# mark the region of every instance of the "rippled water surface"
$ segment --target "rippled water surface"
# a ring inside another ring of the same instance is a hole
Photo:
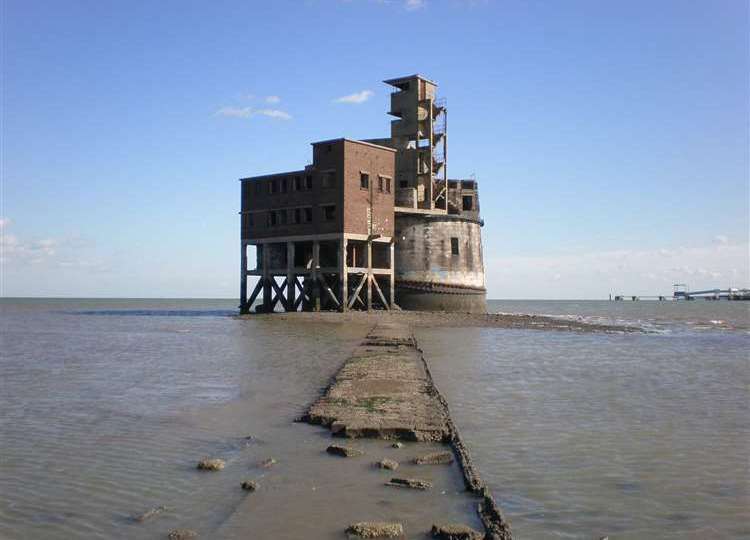
[[[307,526],[310,538],[339,537],[341,526],[327,526],[352,510],[385,520],[398,508],[417,521],[425,510],[400,492],[367,499],[353,495],[378,489],[363,482],[366,466],[356,476],[340,475],[340,462],[325,459],[321,429],[290,423],[317,395],[367,330],[359,326],[234,319],[236,301],[178,300],[0,300],[0,538],[162,538],[170,526],[190,526],[208,537],[298,538]],[[492,311],[536,313],[645,326],[654,334],[624,335],[489,329],[422,329],[417,336],[483,475],[511,520],[517,538],[718,538],[750,538],[748,463],[750,444],[748,303],[710,302],[701,303],[517,302],[489,303]],[[201,475],[193,469],[197,458],[215,454],[227,459],[227,469],[221,475]],[[236,486],[246,473],[262,480],[264,496],[246,500]],[[144,525],[134,525],[130,516],[158,505],[168,506],[166,515]],[[257,462],[272,455],[286,466],[275,471],[257,469]],[[461,489],[458,477],[436,478],[441,491]],[[428,509],[450,518],[455,510],[448,506]]]
[[[660,333],[641,335],[588,334],[487,329],[419,330],[418,335],[440,390],[447,396],[454,418],[468,442],[483,475],[510,518],[518,538],[704,538],[750,538],[750,394],[750,337],[747,332],[749,303],[709,302],[701,303],[519,302],[490,302],[493,311],[541,313],[644,325]]]

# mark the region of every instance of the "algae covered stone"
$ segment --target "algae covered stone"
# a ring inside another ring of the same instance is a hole
[[[402,524],[398,523],[380,522],[359,522],[351,525],[346,529],[346,533],[350,536],[369,539],[374,538],[398,538],[404,536],[404,530]]]
[[[259,486],[260,485],[256,482],[251,480],[247,480],[242,482],[241,487],[243,490],[253,492],[257,490]]]
[[[419,479],[411,478],[392,478],[386,485],[393,487],[399,487],[415,489],[422,490],[426,490],[432,488],[432,484],[428,481]]]
[[[461,524],[446,524],[442,525],[433,525],[431,532],[432,537],[444,540],[481,540],[484,538],[484,534],[468,526]]]
[[[387,459],[383,459],[376,463],[376,464],[379,468],[384,469],[391,470],[395,470],[399,467],[399,463],[393,460]]]
[[[451,452],[447,451],[441,452],[435,452],[431,453],[421,456],[415,458],[414,463],[418,465],[439,464],[451,464],[453,461],[453,456]]]
[[[201,460],[197,465],[197,469],[201,470],[212,471],[219,471],[225,468],[225,461],[221,459],[213,458],[207,458]]]
[[[186,540],[196,538],[198,537],[198,533],[192,530],[188,529],[173,529],[169,531],[168,536],[169,540]]]
[[[355,457],[363,455],[365,453],[362,451],[348,446],[338,445],[334,444],[327,447],[326,452],[332,455],[335,455],[343,457]]]

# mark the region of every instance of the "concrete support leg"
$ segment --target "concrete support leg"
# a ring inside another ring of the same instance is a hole
[[[338,254],[338,260],[340,292],[341,306],[341,311],[347,311],[348,307],[348,277],[347,254],[347,248],[348,242],[345,236],[341,238]]]
[[[295,307],[296,305],[295,299],[296,287],[296,277],[294,273],[295,247],[295,242],[287,242],[287,311],[296,311]]]
[[[270,244],[260,244],[259,246],[262,250],[261,254],[262,264],[262,275],[261,279],[263,280],[263,311],[267,313],[272,310],[271,298],[272,294],[270,270]]]
[[[313,260],[311,272],[311,280],[313,300],[313,311],[320,311],[321,303],[321,290],[318,275],[320,266],[319,253],[320,249],[319,241],[315,240],[313,243]]]
[[[389,247],[390,255],[390,263],[389,286],[389,296],[390,308],[394,308],[395,302],[395,244],[393,240],[392,240]]]
[[[240,313],[244,314],[248,312],[249,307],[247,304],[247,244],[245,241],[241,241],[241,260],[240,269],[241,273],[240,286]]]
[[[368,239],[367,246],[367,294],[367,309],[369,312],[372,308],[372,281],[373,277],[372,268],[372,241]]]

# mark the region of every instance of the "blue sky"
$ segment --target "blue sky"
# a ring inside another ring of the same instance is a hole
[[[2,239],[2,296],[236,297],[238,287],[239,177],[302,167],[311,160],[310,142],[335,137],[367,138],[388,135],[388,88],[381,80],[418,72],[436,81],[449,106],[449,174],[453,177],[475,174],[480,183],[487,287],[492,298],[606,298],[610,292],[630,294],[669,293],[675,281],[693,286],[750,286],[748,275],[748,99],[748,4],[743,1],[693,2],[326,0],[255,2],[44,2],[6,0],[2,15],[2,182],[0,220]]]

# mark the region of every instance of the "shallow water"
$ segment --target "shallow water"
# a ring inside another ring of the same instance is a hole
[[[316,398],[370,327],[234,319],[233,301],[42,301],[3,301],[0,334],[0,456],[0,538],[164,538],[171,527],[189,527],[210,538],[339,538],[351,520],[389,520],[397,516],[410,531],[426,530],[436,515],[460,521],[474,513],[457,468],[419,471],[436,485],[429,506],[409,492],[383,486],[388,472],[374,470],[371,461],[385,457],[403,460],[434,448],[429,445],[393,449],[384,441],[361,441],[356,444],[367,451],[367,457],[348,461],[326,455],[325,448],[331,441],[328,429],[291,422]],[[196,462],[205,456],[226,459],[226,469],[219,473],[195,471]],[[143,524],[134,523],[132,517],[160,505],[169,510]],[[244,479],[260,481],[260,492],[248,494],[238,488]],[[279,463],[266,470],[257,464],[271,456]],[[399,472],[409,474],[411,467],[406,464]]]
[[[748,303],[625,303],[497,302],[495,311],[545,313],[636,324],[639,320],[662,330],[659,334],[634,335],[588,334],[487,329],[421,330],[417,333],[439,387],[449,402],[454,417],[483,475],[511,520],[517,538],[691,538],[750,538],[750,397],[750,336],[746,333]],[[731,322],[716,329],[700,323],[719,319]]]
[[[0,300],[0,538],[162,538],[170,527],[192,527],[208,538],[229,538],[272,533],[274,538],[337,538],[353,511],[366,519],[390,519],[397,511],[421,527],[434,513],[458,519],[469,510],[438,499],[433,509],[414,503],[411,494],[389,491],[367,462],[334,461],[322,452],[330,438],[321,428],[290,423],[318,394],[368,329],[359,326],[234,319],[236,302],[229,300]],[[660,332],[646,335],[615,335],[474,328],[419,330],[420,343],[480,470],[510,518],[517,538],[591,538],[606,534],[613,538],[749,538],[748,460],[750,437],[747,303],[709,302],[702,303],[516,302],[489,303],[493,311],[541,313],[644,325]],[[227,459],[227,469],[217,474],[195,472],[195,461],[207,455]],[[433,478],[446,496],[462,488],[456,471]],[[158,505],[170,508],[164,515],[142,525],[132,523],[131,516]],[[247,477],[261,480],[262,498],[240,492],[237,484]],[[369,454],[389,455],[382,442],[362,441]],[[266,470],[256,467],[260,460],[274,456],[280,466]]]

